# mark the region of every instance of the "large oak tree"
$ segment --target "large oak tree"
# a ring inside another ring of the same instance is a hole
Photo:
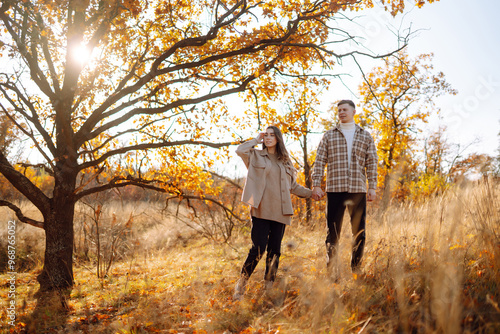
[[[33,168],[42,166],[54,179],[54,189],[46,195],[4,155],[0,152],[0,173],[41,212],[41,221],[27,216],[14,203],[1,199],[0,205],[10,207],[22,222],[44,229],[46,237],[44,267],[38,278],[41,291],[71,287],[73,283],[73,221],[76,202],[85,196],[113,188],[132,185],[158,189],[181,197],[188,186],[206,197],[210,187],[199,185],[207,176],[198,175],[201,168],[192,162],[193,157],[203,157],[205,147],[221,148],[234,141],[230,129],[248,124],[231,116],[223,97],[237,92],[245,103],[276,99],[297,78],[308,79],[319,68],[330,68],[342,57],[362,54],[351,41],[355,38],[333,23],[341,11],[365,9],[374,6],[371,0],[344,0],[340,1],[288,0],[265,1],[245,0],[36,0],[3,0],[0,9],[1,42],[0,111],[11,120],[38,152],[40,159]],[[404,11],[404,0],[381,0],[382,5],[394,14]],[[140,167],[154,162],[162,171],[161,175],[149,175]],[[255,117],[260,105],[247,109],[248,117]],[[341,53],[343,43],[349,43],[350,51]],[[416,4],[420,6],[426,1],[418,0]]]

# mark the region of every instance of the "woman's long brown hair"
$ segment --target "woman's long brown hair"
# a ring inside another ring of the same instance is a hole
[[[268,126],[266,130],[268,129],[272,129],[277,140],[276,149],[276,153],[278,160],[282,162],[287,166],[292,167],[290,168],[294,169],[293,164],[291,160],[288,152],[286,148],[284,143],[283,136],[279,128],[275,126]],[[262,146],[264,150],[266,147],[263,141]]]

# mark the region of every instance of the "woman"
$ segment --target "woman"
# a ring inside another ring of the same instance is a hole
[[[248,280],[267,248],[265,279],[266,290],[270,289],[275,279],[278,267],[282,240],[286,225],[290,225],[293,210],[290,195],[292,193],[300,197],[308,198],[312,196],[312,191],[296,183],[295,178],[295,170],[284,144],[282,133],[276,126],[269,126],[265,132],[259,134],[256,138],[243,143],[237,148],[236,152],[243,160],[248,170],[247,177],[241,200],[251,206],[252,227],[251,234],[252,245],[242,269],[241,276],[236,285],[233,299],[239,300],[244,293]],[[253,149],[258,143],[262,143],[262,150]]]

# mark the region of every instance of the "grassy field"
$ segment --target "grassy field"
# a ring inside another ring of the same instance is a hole
[[[97,278],[95,263],[78,261],[75,267],[75,286],[62,308],[59,296],[37,294],[36,274],[41,270],[39,262],[31,271],[17,274],[16,289],[18,301],[16,327],[7,326],[7,275],[1,275],[1,317],[2,331],[19,333],[317,333],[500,333],[500,190],[498,185],[476,184],[470,187],[453,189],[441,196],[430,199],[424,204],[394,205],[384,212],[371,208],[368,216],[366,245],[362,274],[352,274],[349,269],[351,236],[348,220],[344,224],[340,247],[340,281],[332,281],[326,274],[324,240],[326,231],[320,222],[314,230],[295,225],[286,229],[279,272],[273,291],[266,294],[263,285],[264,260],[260,263],[250,280],[247,293],[241,301],[232,301],[233,289],[250,244],[248,229],[237,234],[225,245],[197,237],[192,232],[170,222],[147,224],[127,257],[119,260],[104,278]],[[40,235],[27,229],[18,238],[34,238],[27,245],[41,239]],[[141,219],[157,221],[161,218],[149,216],[136,217],[134,224],[141,224]]]

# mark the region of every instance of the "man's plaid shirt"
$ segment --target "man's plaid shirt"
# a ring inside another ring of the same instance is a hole
[[[312,175],[313,187],[320,187],[323,179],[325,164],[327,165],[326,192],[334,192],[367,193],[367,178],[368,180],[368,189],[376,189],[377,181],[377,158],[376,148],[372,136],[365,130],[356,124],[356,127],[353,141],[350,171],[348,167],[348,161],[347,142],[338,125],[333,129],[327,131],[324,135],[318,147]]]

